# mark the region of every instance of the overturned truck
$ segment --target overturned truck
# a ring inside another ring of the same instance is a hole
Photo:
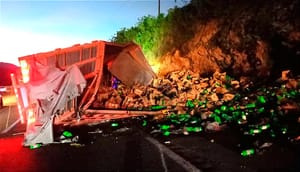
[[[96,96],[98,91],[101,87],[108,86],[114,87],[119,81],[129,87],[136,84],[145,85],[149,85],[156,76],[143,54],[140,47],[133,43],[123,44],[119,44],[103,41],[93,41],[93,42],[55,50],[48,52],[19,57],[19,61],[21,69],[20,74],[16,76],[12,75],[12,81],[17,98],[20,117],[21,122],[27,125],[23,146],[28,146],[36,144],[48,144],[54,142],[53,129],[54,120],[57,118],[61,119],[65,116],[76,116],[79,121],[82,113],[114,113],[113,111],[98,110],[89,109]],[[115,113],[129,113],[128,111],[123,111],[119,110]]]

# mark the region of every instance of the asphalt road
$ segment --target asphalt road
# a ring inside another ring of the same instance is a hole
[[[112,134],[93,133],[81,135],[78,132],[80,144],[63,143],[46,145],[36,149],[31,149],[21,146],[23,139],[23,135],[10,135],[0,138],[0,171],[5,172],[10,171],[14,172],[55,171],[201,171],[194,166],[190,164],[179,156],[155,140],[145,135],[137,129],[129,128],[122,128]]]
[[[0,136],[0,171],[19,171],[24,172],[31,171],[181,171],[193,171],[216,172],[222,171],[226,172],[230,171],[260,172],[283,171],[300,171],[300,150],[299,143],[292,144],[287,142],[274,142],[273,145],[252,156],[246,157],[242,157],[237,146],[241,139],[236,135],[234,131],[226,129],[222,131],[213,133],[198,133],[187,135],[172,135],[167,137],[157,134],[150,134],[135,123],[123,123],[119,122],[119,127],[112,127],[110,123],[104,124],[100,126],[82,126],[66,129],[72,132],[74,136],[78,136],[78,144],[63,143],[46,145],[36,149],[31,149],[21,146],[23,139],[23,135],[13,135],[16,133],[20,133],[25,130],[25,126],[19,125],[5,135]],[[60,130],[58,126],[55,130],[59,132]]]
[[[16,106],[6,106],[0,109],[0,133],[13,124],[14,124],[14,122],[18,120],[19,117],[18,114]]]
[[[194,165],[205,172],[226,172],[230,171],[239,172],[241,171],[246,172],[279,172],[283,171],[296,172],[300,172],[300,144],[284,142],[273,142],[272,146],[260,150],[253,155],[252,156],[244,157],[240,155],[242,148],[239,147],[240,141],[239,137],[236,136],[232,130],[226,130],[214,133],[205,133],[186,136],[181,135],[168,137],[169,138],[161,137],[156,138],[161,142],[169,141],[168,147],[179,155],[188,160]]]

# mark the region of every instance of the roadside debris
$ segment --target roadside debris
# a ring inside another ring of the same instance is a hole
[[[191,133],[212,132],[222,131],[227,127],[234,127],[239,129],[240,133],[246,137],[252,137],[251,142],[253,149],[245,149],[240,155],[247,156],[254,154],[256,150],[264,149],[270,147],[277,138],[286,140],[292,142],[298,141],[298,137],[300,130],[299,124],[300,114],[300,77],[291,78],[290,72],[283,71],[282,77],[275,82],[264,85],[255,85],[248,77],[242,77],[236,80],[225,73],[216,72],[210,77],[203,78],[196,74],[190,71],[175,71],[164,77],[154,79],[151,85],[146,86],[138,85],[131,87],[126,87],[120,82],[115,90],[110,87],[102,88],[93,104],[93,108],[98,109],[116,109],[137,111],[144,110],[155,112],[160,111],[165,111],[160,115],[156,115],[152,118],[146,118],[141,120],[142,127],[151,129],[150,134],[168,136],[175,134],[190,135]],[[111,127],[120,128],[119,123],[112,122]],[[107,114],[102,120],[110,121],[111,115]],[[255,143],[262,138],[265,140],[260,141],[260,145]],[[88,117],[83,114],[84,118],[90,118],[94,116]]]

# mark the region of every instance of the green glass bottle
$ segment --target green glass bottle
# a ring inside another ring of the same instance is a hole
[[[257,99],[259,103],[264,104],[266,103],[266,98],[263,96],[258,96]]]
[[[232,116],[235,120],[236,119],[240,116],[240,112],[239,111],[236,111],[232,112]]]
[[[284,127],[282,128],[281,129],[282,134],[286,134],[287,132],[287,128]]]
[[[263,113],[265,109],[266,108],[262,107],[258,109],[257,110],[258,113]]]
[[[260,129],[250,129],[249,134],[253,135],[261,133],[263,131]]]
[[[143,127],[147,126],[147,121],[145,120],[144,119],[142,125]]]
[[[170,121],[173,123],[178,124],[182,123],[178,120],[178,117],[174,117],[170,118]]]
[[[166,108],[166,106],[160,105],[153,105],[155,106],[151,106],[151,110],[161,110]]]
[[[189,73],[187,76],[187,80],[191,80],[192,78],[192,77]]]
[[[293,96],[293,98],[297,96],[297,91],[295,90],[291,90],[289,93],[292,98]]]
[[[65,131],[61,134],[64,136],[68,138],[73,136],[73,134],[72,133],[68,131]]]
[[[221,111],[226,112],[228,108],[228,107],[224,105],[223,104],[220,108]]]
[[[165,136],[169,136],[171,133],[168,131],[164,131],[166,132],[163,132],[164,137]]]
[[[254,154],[255,152],[255,150],[253,149],[246,149],[248,150],[243,150],[241,153],[242,156],[249,156]]]
[[[201,132],[203,130],[202,127],[198,126],[200,127],[194,127],[193,131],[196,132]]]
[[[202,94],[204,95],[208,93],[208,90],[206,89],[204,90],[203,90]]]
[[[187,107],[191,109],[195,107],[195,106],[191,100],[187,100],[186,104],[186,108]]]
[[[283,96],[279,95],[277,95],[277,98],[279,102],[284,98]]]
[[[232,106],[230,107],[229,108],[230,111],[234,111],[236,109]]]
[[[186,122],[192,117],[188,114],[182,114],[180,115],[179,116],[179,120],[182,121]]]
[[[238,92],[236,95],[235,93],[234,100],[236,101],[240,99],[241,97],[241,96]]]
[[[112,123],[111,126],[114,127],[118,127],[120,125],[117,123]]]
[[[266,130],[270,128],[270,124],[264,124],[266,125],[261,125],[260,128],[262,130]]]
[[[185,127],[186,131],[191,132],[193,131],[193,127]]]
[[[255,108],[256,106],[256,104],[254,103],[250,103],[246,105],[246,108]]]
[[[221,124],[221,118],[219,116],[215,115],[214,118],[214,119],[217,123]]]
[[[201,132],[202,130],[202,128],[200,127],[185,127],[186,131],[191,132]]]
[[[221,117],[227,121],[231,121],[232,119],[232,117],[224,113],[222,113]]]
[[[273,132],[275,131],[271,129],[270,132],[270,136],[273,138],[277,137],[276,136],[275,132]]]
[[[214,112],[217,114],[221,114],[221,111],[219,109],[215,109]]]
[[[28,148],[32,149],[35,149],[40,148],[42,144],[38,143],[37,143],[33,145],[29,145],[31,146]]]
[[[160,128],[162,130],[166,130],[170,129],[170,126],[168,125],[161,125]]]

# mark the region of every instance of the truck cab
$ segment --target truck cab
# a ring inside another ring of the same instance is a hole
[[[0,78],[0,108],[1,108],[7,105],[10,105],[14,102],[11,102],[11,98],[6,99],[9,97],[13,95],[13,90],[11,80],[11,74],[15,74],[18,70],[18,68],[16,65],[9,63],[0,62],[0,69],[1,73]],[[5,101],[8,100],[9,102]]]

